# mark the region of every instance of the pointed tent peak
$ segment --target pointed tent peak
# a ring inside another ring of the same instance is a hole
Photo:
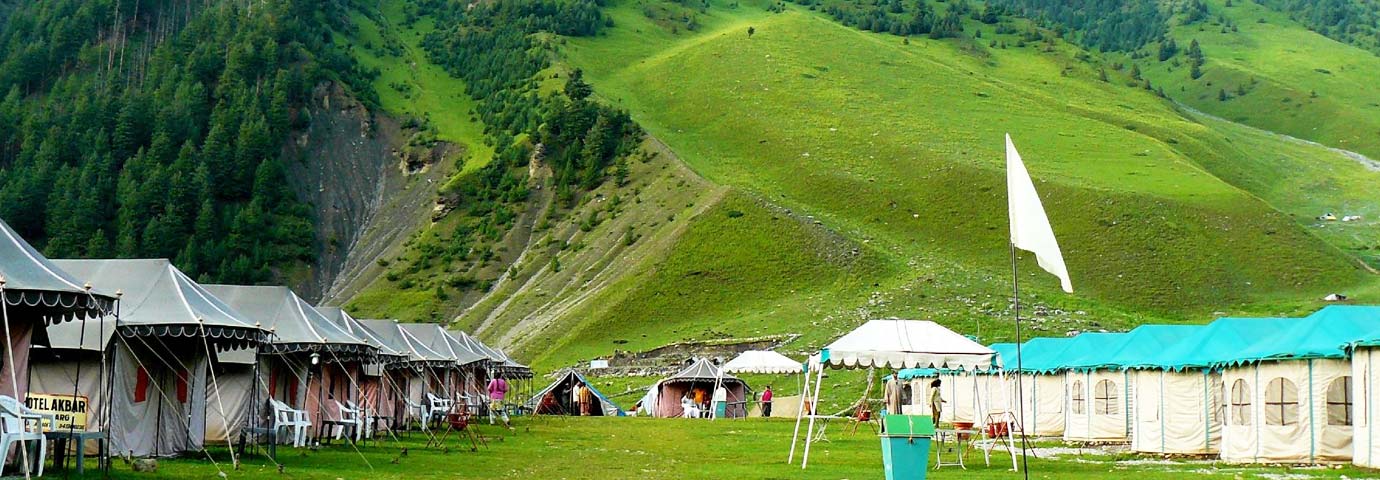
[[[785,356],[775,351],[757,350],[749,350],[741,353],[736,357],[723,365],[722,369],[728,373],[792,374],[804,372],[804,363]]]
[[[410,362],[452,362],[452,357],[435,351],[429,348],[404,331],[399,320],[395,319],[359,319],[360,324],[375,334],[377,338],[387,343],[397,350],[407,354]]]
[[[206,290],[254,320],[270,328],[275,334],[268,350],[272,353],[289,353],[301,351],[324,351],[336,353],[371,354],[377,350],[332,322],[286,287],[276,286],[205,285]]]
[[[366,327],[342,308],[329,306],[317,306],[316,310],[347,332],[358,338],[366,344],[378,348],[378,355],[388,357],[393,361],[409,356],[405,348],[399,348],[384,340],[372,330]]]
[[[1078,370],[1108,368],[1113,369],[1124,369],[1144,366],[1154,354],[1191,337],[1204,327],[1197,325],[1172,325],[1148,324],[1139,326],[1126,333],[1114,333],[1091,336],[1084,341],[1074,341],[1075,348],[1079,350],[1077,356],[1065,363],[1067,367]]]
[[[995,353],[991,349],[931,321],[886,319],[882,320],[870,320],[837,340],[821,351],[822,359],[835,367],[888,367],[897,369],[930,367],[969,370],[984,370],[991,367]]]
[[[438,324],[432,323],[398,323],[399,327],[403,330],[410,340],[415,341],[441,355],[458,366],[484,361],[488,361],[488,357],[460,346],[457,339],[451,335],[442,327]]]
[[[741,380],[734,376],[723,372],[709,360],[704,358],[696,358],[688,365],[684,367],[675,374],[663,380],[663,382],[686,381],[726,381],[741,382]]]
[[[114,310],[114,296],[101,290],[89,290],[85,284],[53,264],[0,219],[0,280],[4,295],[0,299],[10,307],[30,309],[35,313],[37,318],[43,318],[52,323],[108,314]]]

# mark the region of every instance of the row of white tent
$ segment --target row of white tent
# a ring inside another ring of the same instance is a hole
[[[260,441],[273,429],[274,405],[307,413],[317,434],[327,433],[322,424],[340,417],[347,409],[368,420],[368,430],[398,427],[434,415],[436,405],[488,407],[484,384],[491,378],[530,378],[531,370],[467,334],[433,324],[357,319],[337,307],[313,307],[285,286],[198,285],[165,259],[47,260],[0,220],[0,305],[4,305],[5,347],[0,395],[26,400],[35,407],[45,398],[60,406],[64,399],[84,398],[85,430],[108,432],[111,452],[120,456],[160,456],[200,450],[209,442]]]
[[[993,344],[1001,368],[985,371],[936,368],[901,370],[899,375],[911,400],[905,413],[928,414],[930,385],[938,377],[947,405],[941,420],[981,425],[1005,411],[1017,414],[1025,434],[1087,443],[1127,443],[1137,453],[1213,455],[1235,463],[1347,463],[1380,468],[1380,430],[1372,419],[1380,410],[1380,395],[1373,391],[1380,378],[1373,352],[1380,344],[1380,307],[1333,305],[1304,318],[1221,318],[1208,325],[1144,325],[1125,333],[1087,333],[1065,338],[1037,338],[1021,344],[1019,360],[1015,344]]]

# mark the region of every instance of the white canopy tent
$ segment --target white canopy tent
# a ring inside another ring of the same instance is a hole
[[[803,373],[805,371],[803,363],[789,358],[779,353],[772,351],[750,350],[742,353],[730,361],[724,364],[721,370],[725,373],[783,374]]]
[[[931,321],[887,319],[869,321],[824,348],[808,362],[809,372],[816,374],[813,386],[807,374],[803,395],[810,398],[809,408],[802,408],[798,415],[788,462],[792,462],[802,419],[809,418],[802,460],[802,469],[807,466],[816,420],[821,417],[816,414],[824,367],[829,366],[834,368],[889,367],[898,370],[908,368],[941,368],[971,371],[985,371],[994,366],[995,351]]]

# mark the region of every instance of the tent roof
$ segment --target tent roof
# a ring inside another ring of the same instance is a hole
[[[822,359],[835,367],[877,367],[888,366],[899,369],[903,368],[934,367],[973,370],[987,369],[992,365],[994,353],[991,349],[931,321],[903,320],[871,320],[835,341],[822,350]]]
[[[743,382],[735,376],[725,373],[721,373],[721,370],[706,359],[702,358],[697,358],[689,365],[683,368],[675,374],[662,380],[662,383],[671,382],[706,381]]]
[[[726,373],[790,374],[802,373],[804,369],[804,364],[773,351],[749,350],[743,352],[722,367]]]
[[[98,351],[104,351],[116,332],[116,321],[114,315],[108,315],[97,318],[88,318],[81,321],[51,325],[47,327],[47,333],[49,340],[48,348],[56,349]]]
[[[399,321],[395,319],[359,319],[359,323],[374,333],[376,338],[393,348],[407,354],[410,362],[437,362],[452,363],[452,357],[435,351],[417,341],[410,339],[408,334],[404,333]]]
[[[1290,320],[1286,327],[1276,330],[1273,334],[1256,337],[1255,342],[1245,348],[1231,351],[1219,363],[1223,365],[1236,365],[1260,361],[1315,358],[1342,358],[1346,356],[1345,347],[1363,341],[1372,341],[1380,337],[1380,307],[1335,305],[1326,307],[1304,318]]]
[[[1070,350],[1065,352],[1066,356],[1074,349],[1080,349],[1077,355],[1064,362],[1065,367],[1077,370],[1105,368],[1121,369],[1145,365],[1148,357],[1190,337],[1203,327],[1195,325],[1142,325],[1129,332],[1112,334],[1101,334],[1087,333],[1080,335],[1070,344]],[[1081,338],[1089,335],[1085,341]]]
[[[1063,354],[1073,342],[1074,337],[1037,337],[1024,342],[1021,346],[1021,360],[1017,362],[1015,344],[1010,343],[1002,344],[994,344],[991,348],[999,352],[1000,362],[1006,371],[1037,374],[1053,373],[1063,368]]]
[[[465,365],[488,360],[488,357],[473,352],[464,348],[459,348],[455,338],[450,335],[440,325],[432,323],[398,323],[408,341],[417,343],[437,353],[446,360],[452,362],[456,365]]]
[[[1277,318],[1244,318],[1224,317],[1198,329],[1192,334],[1176,343],[1148,356],[1138,367],[1180,370],[1187,368],[1208,368],[1229,360],[1238,352],[1246,349],[1260,340],[1277,336],[1297,319]]]
[[[384,359],[382,363],[405,360],[408,356],[408,352],[383,339],[373,331],[367,328],[347,312],[337,307],[316,307],[317,311],[352,335],[361,339],[378,349],[378,355],[389,358]]]
[[[286,287],[274,286],[206,285],[207,290],[270,331],[273,337],[264,350],[268,353],[289,353],[301,351],[324,351],[332,353],[371,354],[378,348],[349,333],[324,316]]]
[[[31,308],[43,318],[51,323],[107,314],[114,310],[113,290],[100,285],[88,292],[88,286],[53,264],[8,226],[4,221],[0,219],[0,275],[4,290],[0,300],[12,307]]]
[[[125,337],[206,338],[216,342],[244,345],[265,341],[268,331],[255,325],[251,319],[223,302],[178,269],[168,259],[110,259],[106,260],[53,260],[54,264],[78,278],[122,291],[116,325],[120,334]],[[54,330],[57,335],[82,335],[79,328]],[[78,338],[53,339],[59,344],[76,345]]]

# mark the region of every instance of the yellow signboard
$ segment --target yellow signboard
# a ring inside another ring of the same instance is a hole
[[[55,394],[29,393],[25,402],[27,407],[37,413],[52,414],[55,421],[52,425],[46,417],[43,421],[45,430],[85,430],[87,425],[88,408],[89,404],[87,396],[79,396]]]

